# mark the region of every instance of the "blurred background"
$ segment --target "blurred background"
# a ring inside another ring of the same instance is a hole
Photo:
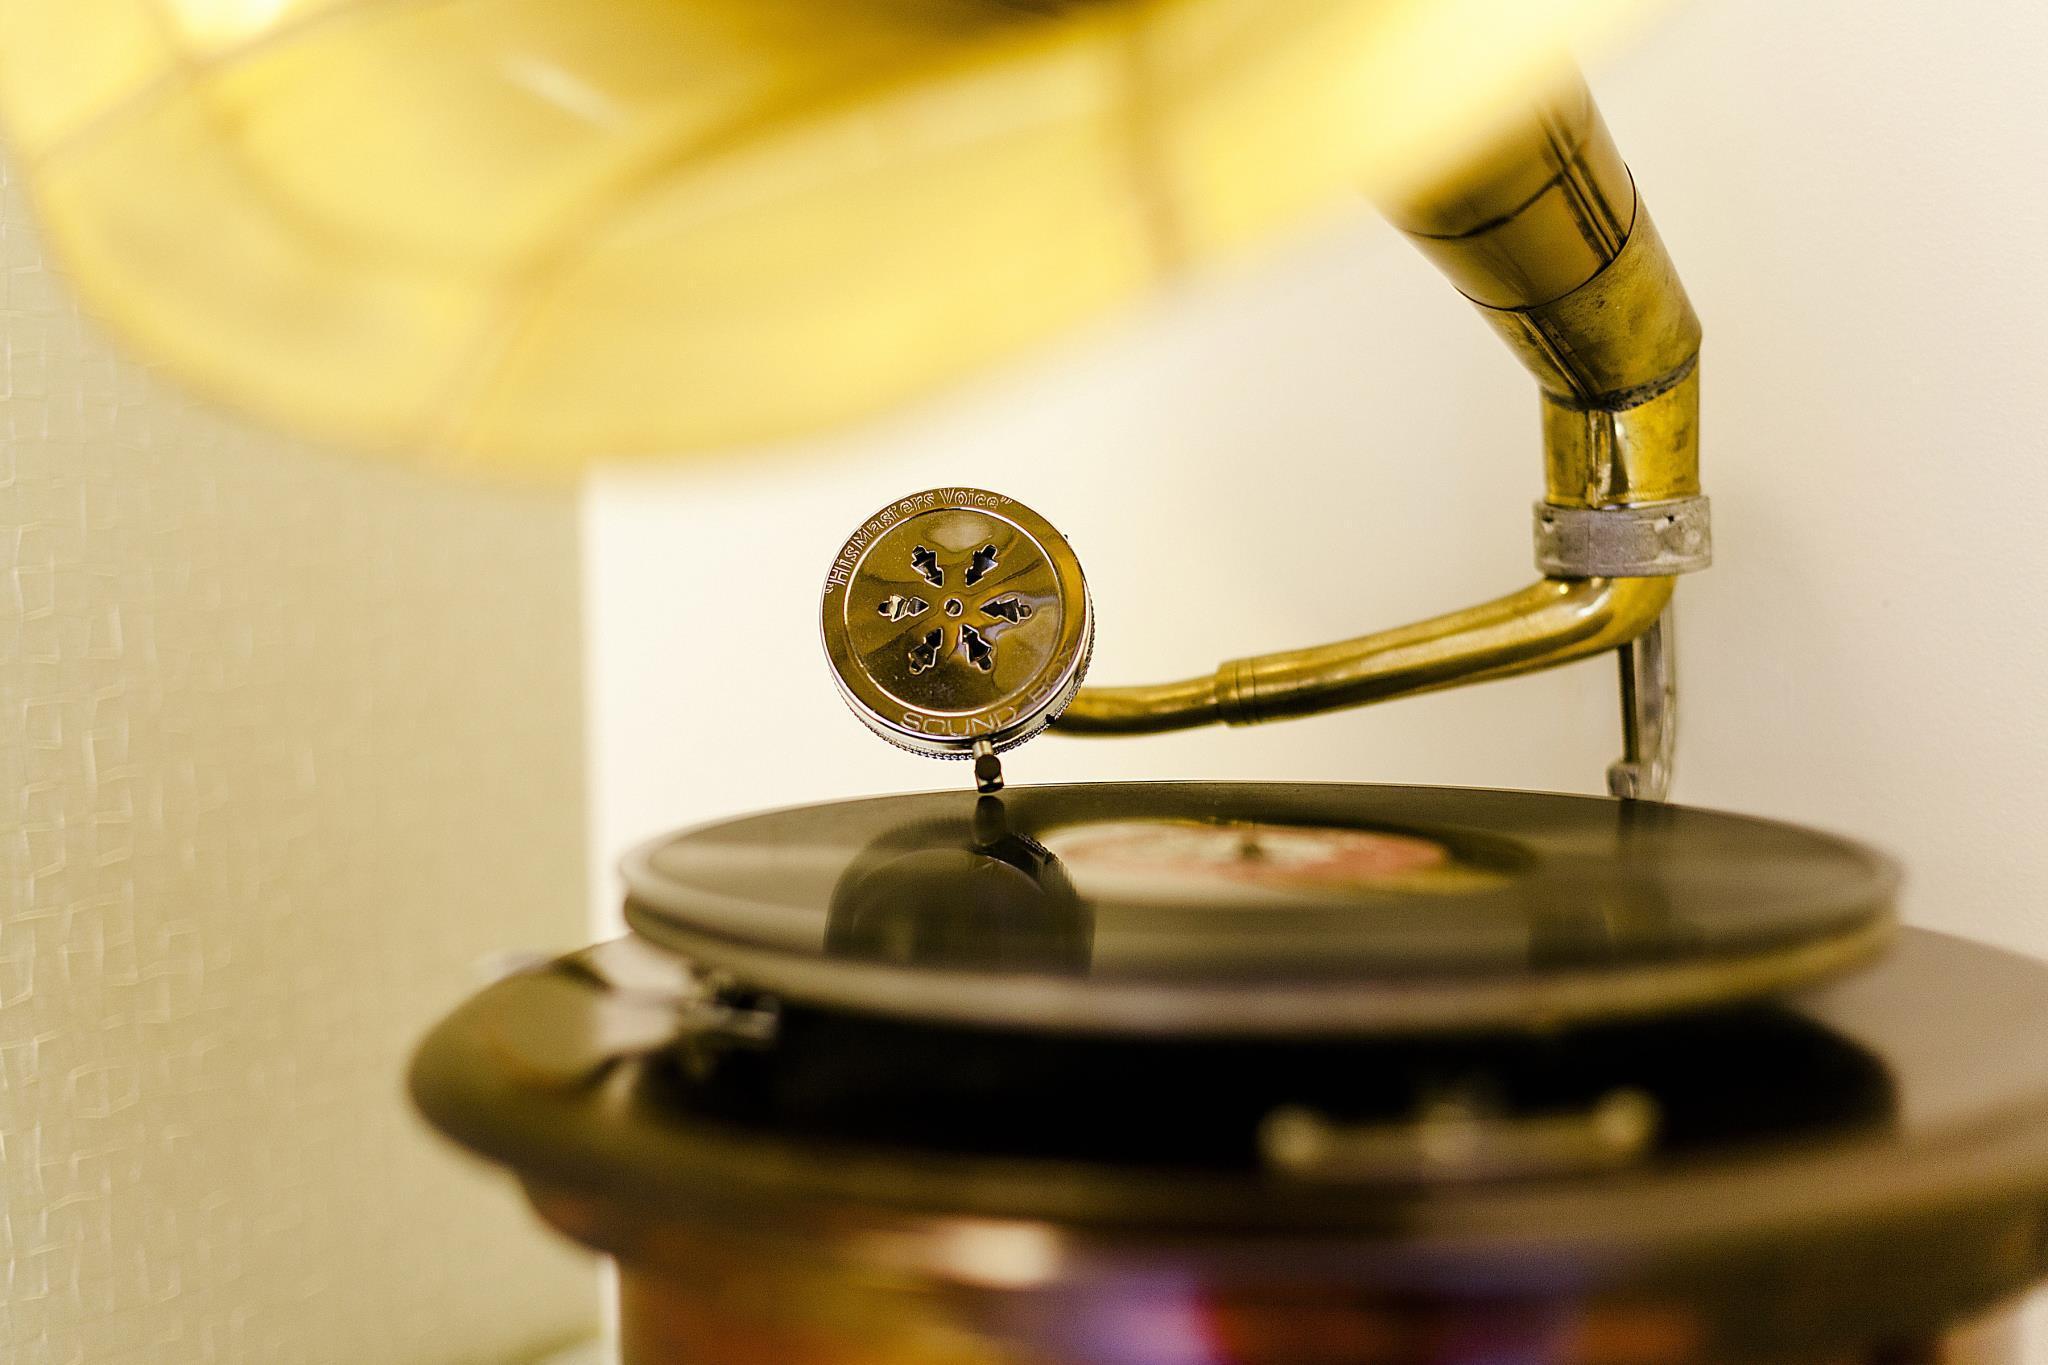
[[[413,1040],[511,950],[556,950],[611,930],[615,854],[659,830],[750,808],[962,779],[876,742],[839,710],[815,639],[816,595],[831,552],[881,502],[941,482],[1006,490],[1059,523],[1085,560],[1100,620],[1093,681],[1138,682],[1208,671],[1220,658],[1358,633],[1507,591],[1529,577],[1528,505],[1540,492],[1534,389],[1479,322],[1369,210],[884,425],[726,463],[605,468],[580,489],[493,491],[296,446],[199,407],[115,353],[67,300],[10,185],[0,195],[0,768],[8,897],[0,951],[0,1358],[36,1365],[82,1362],[426,1362],[534,1360],[595,1330],[600,1302],[590,1263],[555,1246],[506,1189],[431,1140],[403,1105],[401,1071]],[[2022,4],[1724,0],[1680,8],[1589,76],[1706,323],[1705,478],[1716,505],[1718,567],[1682,587],[1679,799],[1811,822],[1875,841],[1905,860],[1913,921],[2047,954],[2048,646],[2038,625],[2048,313],[2048,90],[2038,78],[2048,14]],[[1047,738],[1009,759],[1012,781],[1225,776],[1442,782],[1595,791],[1619,741],[1612,663],[1286,726],[1117,742]]]

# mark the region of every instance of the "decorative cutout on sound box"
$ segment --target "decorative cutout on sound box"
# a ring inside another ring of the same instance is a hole
[[[923,674],[938,664],[944,639],[944,628],[934,628],[909,650],[909,668],[913,675]]]
[[[964,574],[964,581],[967,586],[974,586],[991,570],[997,566],[998,558],[996,547],[991,544],[983,547],[975,552]]]
[[[900,594],[891,594],[878,606],[878,614],[889,621],[896,622],[915,617],[929,609],[929,603],[918,597],[906,597]],[[952,604],[948,603],[948,615],[958,614],[951,610]]]
[[[1007,596],[983,604],[981,609],[985,615],[1016,624],[1031,617],[1033,611],[1029,604],[1024,603],[1014,596]]]

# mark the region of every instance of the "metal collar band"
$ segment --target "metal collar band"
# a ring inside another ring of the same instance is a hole
[[[1709,499],[1702,495],[1669,501],[1598,508],[1573,508],[1538,502],[1534,508],[1535,561],[1540,572],[1552,578],[1593,578],[1671,576],[1708,568],[1712,559]]]

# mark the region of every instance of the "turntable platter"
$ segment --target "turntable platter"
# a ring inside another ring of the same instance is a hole
[[[789,1003],[933,1022],[1049,1032],[1256,1036],[1528,1029],[1718,1006],[1801,987],[1868,961],[1890,933],[1896,872],[1884,857],[1836,837],[1769,821],[1654,803],[1484,790],[1345,785],[1085,784],[1018,791],[1000,799],[955,792],[873,799],[753,815],[663,838],[627,858],[627,920],[642,937]]]

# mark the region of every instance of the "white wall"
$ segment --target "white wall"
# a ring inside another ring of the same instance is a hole
[[[413,1115],[402,1088],[406,1059],[427,1028],[478,985],[478,960],[504,947],[568,947],[582,938],[584,866],[576,506],[567,493],[487,491],[309,448],[210,412],[112,352],[47,268],[19,192],[0,164],[0,1361],[18,1365],[417,1365],[522,1358],[588,1330],[596,1315],[590,1261],[540,1231],[509,1181],[458,1155]]]
[[[1716,506],[1719,566],[1683,589],[1684,730],[1680,798],[1825,824],[1876,840],[1907,859],[1914,919],[2048,952],[2047,653],[2035,585],[2048,571],[2040,366],[2048,356],[2048,85],[2038,78],[2048,10],[2016,3],[1725,0],[1693,4],[1592,79],[1706,320],[1706,478]],[[852,525],[897,494],[938,483],[984,483],[1025,499],[1067,530],[1085,559],[1101,619],[1095,681],[1142,681],[1204,671],[1222,657],[1357,633],[1508,590],[1530,575],[1526,506],[1540,491],[1532,385],[1419,258],[1363,212],[1356,221],[892,423],[750,464],[608,472],[587,499],[597,848],[613,850],[662,828],[764,805],[965,779],[877,742],[839,709],[815,641],[815,598],[828,557]],[[1014,781],[1217,775],[1426,781],[1595,790],[1617,743],[1610,665],[1601,664],[1309,722],[1145,741],[1043,740],[1010,758]]]

